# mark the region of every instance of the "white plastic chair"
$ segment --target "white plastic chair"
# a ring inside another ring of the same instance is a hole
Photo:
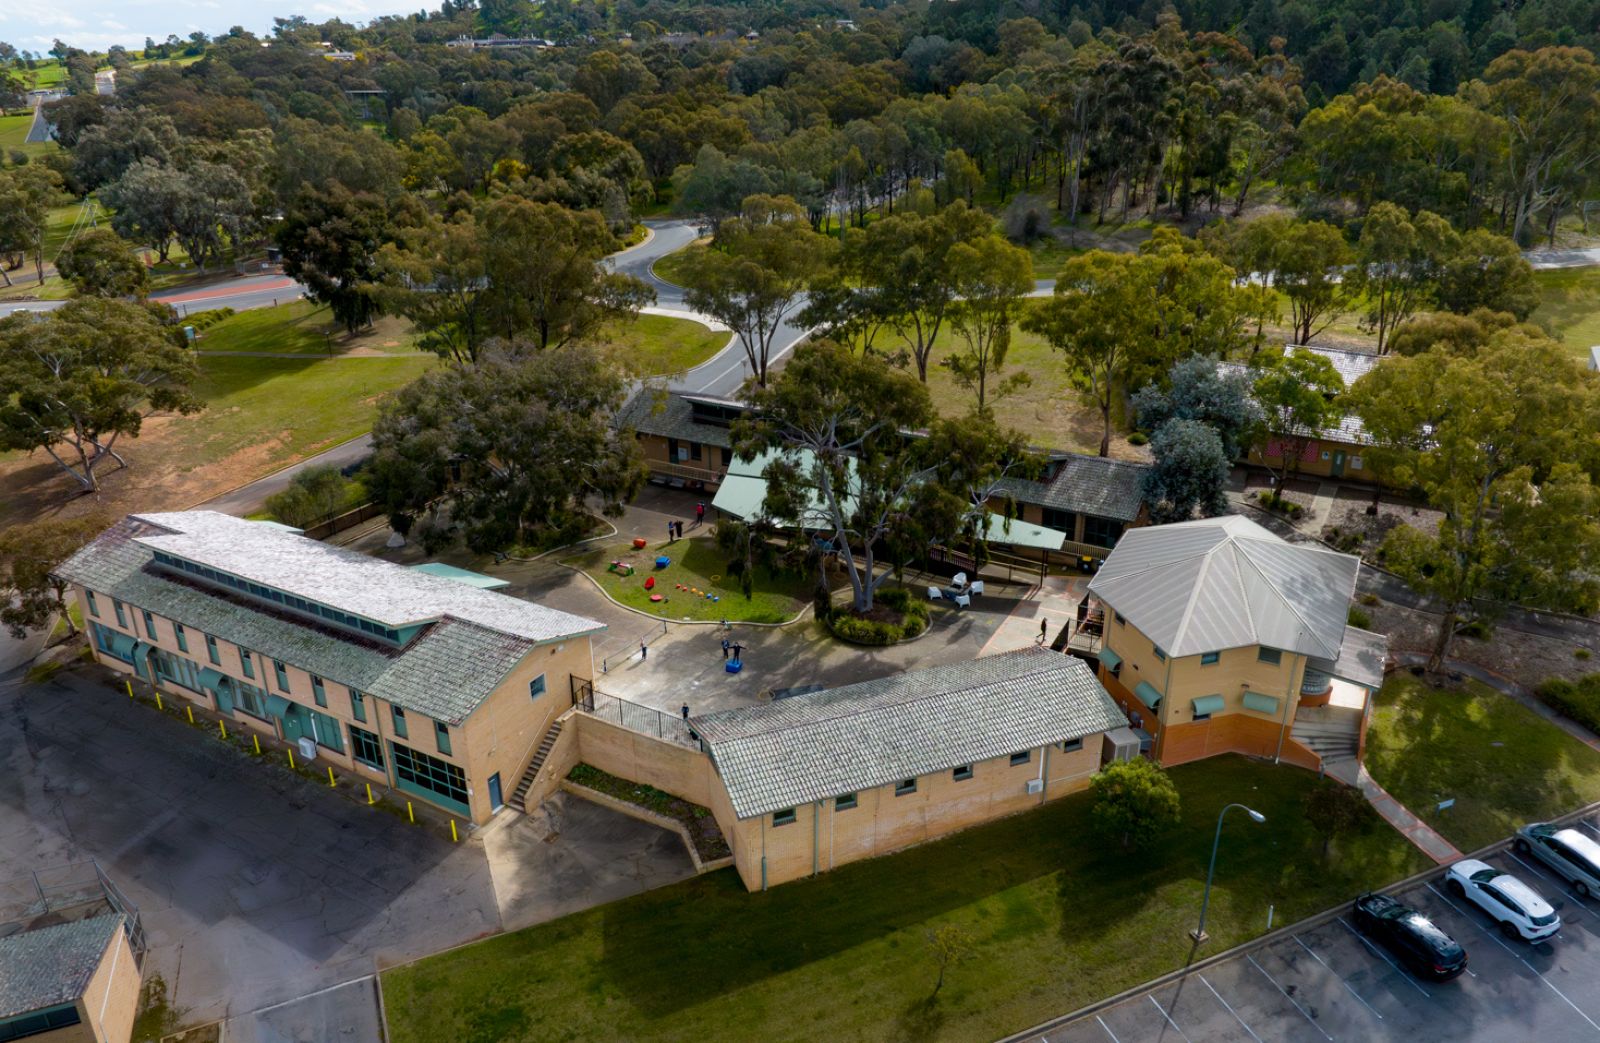
[[[952,584],[957,587],[966,587],[968,580],[967,574],[964,572],[959,572],[952,578]]]
[[[984,581],[979,580],[971,583],[968,593],[974,596],[984,594]]]
[[[939,600],[943,597],[942,592],[937,586],[930,586],[927,588],[929,600]]]
[[[964,608],[970,606],[971,602],[971,597],[966,594],[955,595],[953,600],[957,605]]]

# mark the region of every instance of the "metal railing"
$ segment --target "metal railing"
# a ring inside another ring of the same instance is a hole
[[[726,477],[725,470],[701,467],[675,462],[647,458],[646,462],[649,469],[655,474],[714,484],[720,484]]]
[[[629,640],[625,647],[608,655],[600,660],[601,673],[608,673],[611,666],[624,662],[640,654],[641,647],[646,647],[658,638],[668,633],[668,621],[662,620],[635,638]]]
[[[17,930],[27,930],[41,920],[51,923],[113,912],[123,914],[131,949],[141,959],[147,947],[138,910],[101,870],[95,861],[91,860],[41,869],[0,883],[0,938]]]
[[[698,750],[701,745],[682,716],[672,714],[619,697],[595,691],[591,685],[584,683],[583,687],[575,689],[575,707],[581,712],[637,733]]]

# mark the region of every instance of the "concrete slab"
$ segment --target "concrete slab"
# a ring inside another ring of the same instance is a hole
[[[379,1043],[384,1040],[379,1002],[374,979],[367,977],[257,1012],[232,1018],[223,1024],[223,1043]]]

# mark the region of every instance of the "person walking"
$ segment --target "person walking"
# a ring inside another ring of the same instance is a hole
[[[696,504],[696,526],[700,525],[703,521],[705,515],[706,507],[705,503],[701,502]]]
[[[721,647],[723,659],[726,660],[729,658],[730,650],[730,642],[725,636],[721,641]]]
[[[1048,633],[1048,619],[1041,619],[1039,639],[1037,643],[1044,644]]]

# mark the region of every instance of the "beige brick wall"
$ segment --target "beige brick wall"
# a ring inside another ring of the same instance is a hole
[[[94,1029],[92,1038],[102,1043],[128,1043],[138,1010],[142,980],[140,972],[125,931],[119,929],[112,938],[80,1001],[80,1012],[86,1025]]]

